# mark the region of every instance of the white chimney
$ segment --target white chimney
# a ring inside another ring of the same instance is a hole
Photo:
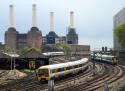
[[[54,12],[50,12],[50,31],[54,31]]]
[[[14,14],[13,5],[8,6],[11,8],[9,8],[10,10],[9,9],[10,14],[10,27],[14,27]]]
[[[32,6],[32,27],[37,27],[37,22],[36,9],[36,5],[34,3]]]
[[[72,10],[70,13],[70,26],[73,27],[74,25],[74,12]]]

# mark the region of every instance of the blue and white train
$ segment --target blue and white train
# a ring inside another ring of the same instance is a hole
[[[44,81],[57,78],[65,76],[72,74],[75,74],[79,72],[84,70],[88,65],[88,58],[83,58],[83,59],[71,62],[56,64],[49,65],[45,66],[42,66],[38,68],[38,80],[40,81]]]
[[[45,52],[47,53],[43,53],[43,55],[48,56],[63,56],[64,54],[64,52]]]

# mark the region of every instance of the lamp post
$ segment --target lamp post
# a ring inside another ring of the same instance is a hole
[[[11,57],[11,71],[12,69],[12,55]]]
[[[93,55],[93,68],[92,72],[93,70],[92,75],[95,76],[95,59],[97,55],[95,54],[97,54],[94,50]]]
[[[15,49],[13,49],[13,55],[12,53],[13,60],[14,64],[13,62],[14,66],[13,65],[14,68],[14,75],[15,73]]]
[[[15,57],[14,58],[14,74],[15,72]],[[15,56],[15,54],[13,55]]]

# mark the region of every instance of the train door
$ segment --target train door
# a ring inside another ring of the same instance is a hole
[[[66,67],[64,67],[64,77],[66,74]]]
[[[54,69],[54,75],[55,79],[57,76],[58,78],[57,69]]]

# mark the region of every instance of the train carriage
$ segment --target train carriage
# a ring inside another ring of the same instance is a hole
[[[91,59],[96,61],[109,63],[114,65],[118,63],[118,58],[116,56],[110,55],[104,55],[98,54],[94,57],[93,53],[92,55],[91,53]]]
[[[59,77],[66,76],[71,74],[75,74],[79,72],[80,71],[84,70],[88,65],[88,58],[83,58],[83,59],[71,62],[57,64],[49,65],[40,67],[38,70],[38,80],[41,81],[46,81],[52,79],[61,78]]]

